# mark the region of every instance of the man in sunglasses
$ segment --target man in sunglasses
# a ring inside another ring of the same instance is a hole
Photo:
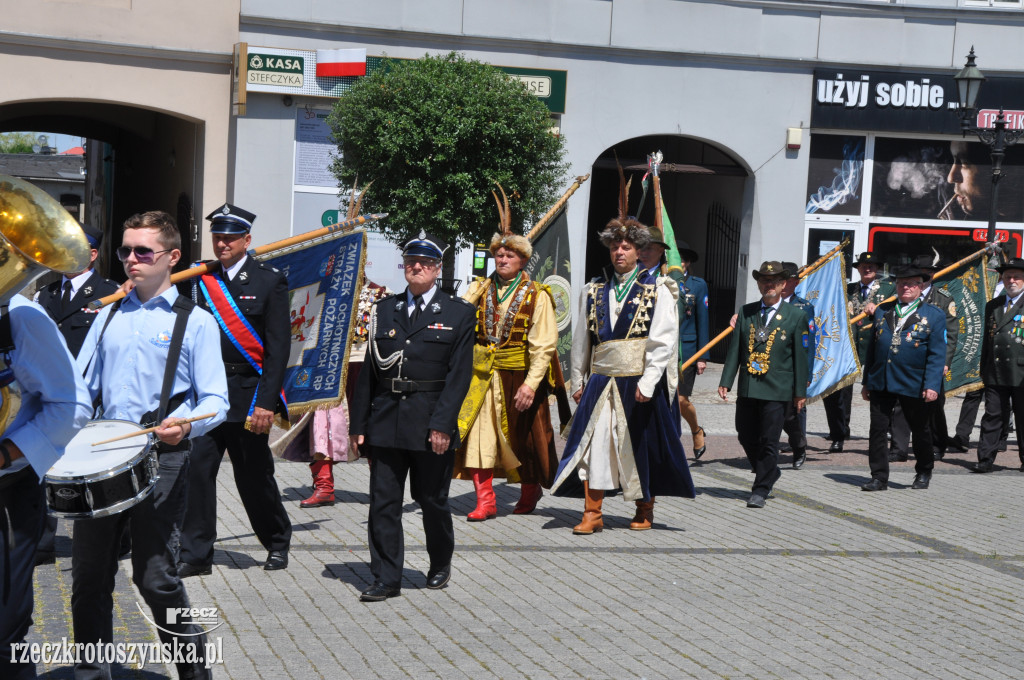
[[[429,561],[426,588],[441,589],[449,582],[455,537],[448,498],[459,434],[458,417],[471,380],[476,317],[474,305],[443,291],[436,285],[445,245],[422,232],[403,246],[403,262],[407,288],[403,292],[380,299],[372,307],[366,361],[359,374],[351,403],[350,440],[351,451],[361,446],[370,459],[370,502],[368,528],[373,583],[361,593],[361,601],[378,602],[400,595],[404,558],[402,519],[405,479],[410,478],[411,495],[420,505]]]
[[[156,425],[159,478],[152,493],[127,511],[102,517],[76,520],[72,548],[72,612],[75,643],[111,643],[114,578],[117,568],[117,551],[123,526],[131,519],[133,580],[160,625],[158,633],[162,643],[194,656],[175,665],[181,678],[209,678],[203,662],[205,638],[187,615],[168,622],[167,610],[187,611],[190,606],[185,588],[177,573],[174,540],[185,516],[190,440],[223,422],[228,407],[227,390],[216,322],[207,312],[198,309],[171,286],[170,274],[181,256],[179,232],[173,218],[163,211],[154,211],[132,216],[124,224],[123,245],[116,252],[134,286],[124,299],[100,312],[84,342],[77,361],[93,402],[99,401],[101,417]],[[110,663],[86,662],[76,665],[75,676],[79,680],[110,679]],[[189,423],[184,420],[213,412],[215,416]],[[179,358],[173,362],[174,349],[180,348]]]
[[[221,331],[220,342],[226,368],[230,402],[226,422],[195,442],[190,480],[190,495],[183,531],[179,572],[182,577],[211,574],[216,536],[216,477],[226,449],[229,455],[239,496],[258,540],[269,553],[263,567],[267,571],[286,569],[292,528],[275,479],[273,457],[269,447],[269,431],[275,418],[287,422],[287,411],[282,389],[291,341],[287,279],[281,271],[247,256],[255,214],[226,203],[208,216],[214,253],[218,260],[216,270],[193,281],[193,300],[214,314]]]

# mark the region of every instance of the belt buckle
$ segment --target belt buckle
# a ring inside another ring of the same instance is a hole
[[[391,386],[391,392],[394,393],[400,394],[404,392],[404,390],[398,387],[398,383],[405,383],[406,381],[399,378],[395,378],[391,380],[392,385]]]

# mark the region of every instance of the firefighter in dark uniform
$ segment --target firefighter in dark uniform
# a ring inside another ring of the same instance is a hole
[[[475,306],[437,287],[444,246],[436,239],[422,233],[402,246],[407,290],[381,299],[372,307],[366,363],[360,373],[351,405],[350,431],[352,448],[361,447],[370,459],[370,501],[368,527],[373,583],[361,593],[360,599],[371,603],[400,595],[404,553],[402,518],[405,479],[409,475],[412,498],[420,504],[429,560],[426,588],[442,589],[450,580],[454,533],[448,495],[459,438],[458,415],[471,380],[476,316]]]
[[[103,277],[92,268],[98,256],[98,250],[102,241],[102,232],[84,224],[82,228],[90,247],[90,268],[76,274],[66,274],[38,291],[35,299],[44,309],[50,318],[54,320],[72,355],[76,357],[99,310],[88,310],[87,305],[91,302],[111,294],[117,290],[118,284]],[[55,540],[58,521],[56,516],[47,514],[43,533],[37,548],[36,564],[54,563],[55,558]],[[130,550],[130,534],[126,530],[122,536],[121,557]]]
[[[792,305],[803,311],[807,318],[808,330],[810,341],[807,353],[807,362],[808,366],[807,379],[808,384],[813,380],[816,335],[815,312],[812,303],[796,294],[795,290],[800,280],[799,273],[799,268],[795,262],[782,262],[787,277],[782,294],[783,301]],[[798,410],[793,409],[788,413],[783,428],[787,435],[793,452],[793,458],[792,465],[793,469],[800,469],[806,461],[806,406]]]
[[[858,260],[853,263],[861,278],[860,282],[851,282],[847,288],[848,312],[850,319],[864,311],[868,315],[855,324],[855,343],[860,363],[862,368],[866,359],[868,347],[872,337],[872,316],[877,305],[895,293],[895,288],[892,282],[881,278],[882,258],[875,253],[868,251],[860,254]],[[851,385],[829,395],[822,400],[829,428],[829,438],[833,441],[828,452],[833,453],[843,452],[844,443],[850,436],[849,426],[851,414],[853,386]]]
[[[210,574],[216,533],[216,476],[225,451],[230,455],[236,486],[255,535],[268,553],[264,570],[286,569],[292,528],[274,476],[274,462],[268,443],[270,428],[275,418],[288,419],[281,392],[291,343],[287,278],[280,272],[247,256],[255,215],[227,203],[208,216],[214,253],[219,262],[216,270],[193,281],[193,298],[202,308],[213,313],[221,329],[222,352],[227,373],[230,407],[226,421],[208,434],[194,439],[189,476],[189,500],[182,533],[180,577]]]
[[[1021,471],[1024,471],[1024,453],[1020,446],[1021,429],[1024,424],[1024,259],[1014,258],[997,268],[1004,286],[1003,293],[986,303],[984,322],[985,329],[981,358],[981,375],[984,386],[985,413],[982,418],[980,437],[977,452],[979,461],[970,468],[973,473],[991,473],[999,446],[1000,433],[1006,429],[1012,412],[1017,427],[1018,452],[1021,462]]]
[[[793,409],[799,411],[805,404],[808,364],[806,355],[810,344],[806,315],[803,311],[782,301],[781,295],[786,277],[783,265],[777,261],[766,261],[753,274],[762,295],[761,300],[743,306],[738,316],[724,365],[718,393],[725,400],[738,371],[739,375],[735,419],[738,438],[756,475],[747,507],[763,508],[774,485],[782,475],[777,463],[779,439],[786,416]]]
[[[928,489],[934,464],[929,421],[931,405],[942,389],[943,369],[946,355],[945,318],[942,311],[923,301],[920,296],[923,285],[931,276],[913,264],[896,268],[897,301],[877,306],[873,318],[873,341],[869,346],[863,377],[862,397],[870,402],[869,456],[871,480],[862,486],[863,491],[880,491],[888,488],[889,464],[886,437],[896,403],[900,403],[911,429],[916,463],[912,489]]]
[[[946,339],[947,343],[945,356],[943,389],[939,393],[938,399],[931,404],[930,425],[933,452],[936,459],[941,460],[944,456],[947,448],[948,430],[944,410],[945,397],[944,392],[945,379],[955,353],[959,327],[955,302],[944,289],[934,285],[934,281],[927,281],[921,294],[924,301],[941,310],[945,316]],[[901,407],[897,404],[892,423],[892,442],[889,458],[890,462],[907,460],[910,441],[910,429]],[[913,263],[929,276],[933,277],[938,268],[932,256],[924,255],[914,258]]]

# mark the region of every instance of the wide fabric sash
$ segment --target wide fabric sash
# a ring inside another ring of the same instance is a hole
[[[264,348],[261,338],[239,309],[220,273],[203,275],[200,279],[199,288],[207,302],[211,312],[217,321],[222,331],[258,374],[262,376],[262,368]],[[255,407],[258,391],[258,386],[254,393],[246,418],[247,425]],[[280,396],[285,408],[285,418],[287,421],[287,401],[283,389]]]
[[[647,338],[637,339],[613,340],[596,345],[593,349],[591,364],[591,373],[613,377],[628,377],[642,375],[644,371],[644,363]]]

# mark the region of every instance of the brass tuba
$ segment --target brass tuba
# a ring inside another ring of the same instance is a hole
[[[78,222],[53,198],[32,184],[10,176],[0,175],[0,309],[6,315],[8,302],[22,289],[48,270],[64,273],[75,273],[83,271],[90,265],[90,246]],[[10,377],[6,360],[0,355],[0,376],[9,376],[0,381],[0,433],[4,432],[16,416],[20,407],[20,390]]]

